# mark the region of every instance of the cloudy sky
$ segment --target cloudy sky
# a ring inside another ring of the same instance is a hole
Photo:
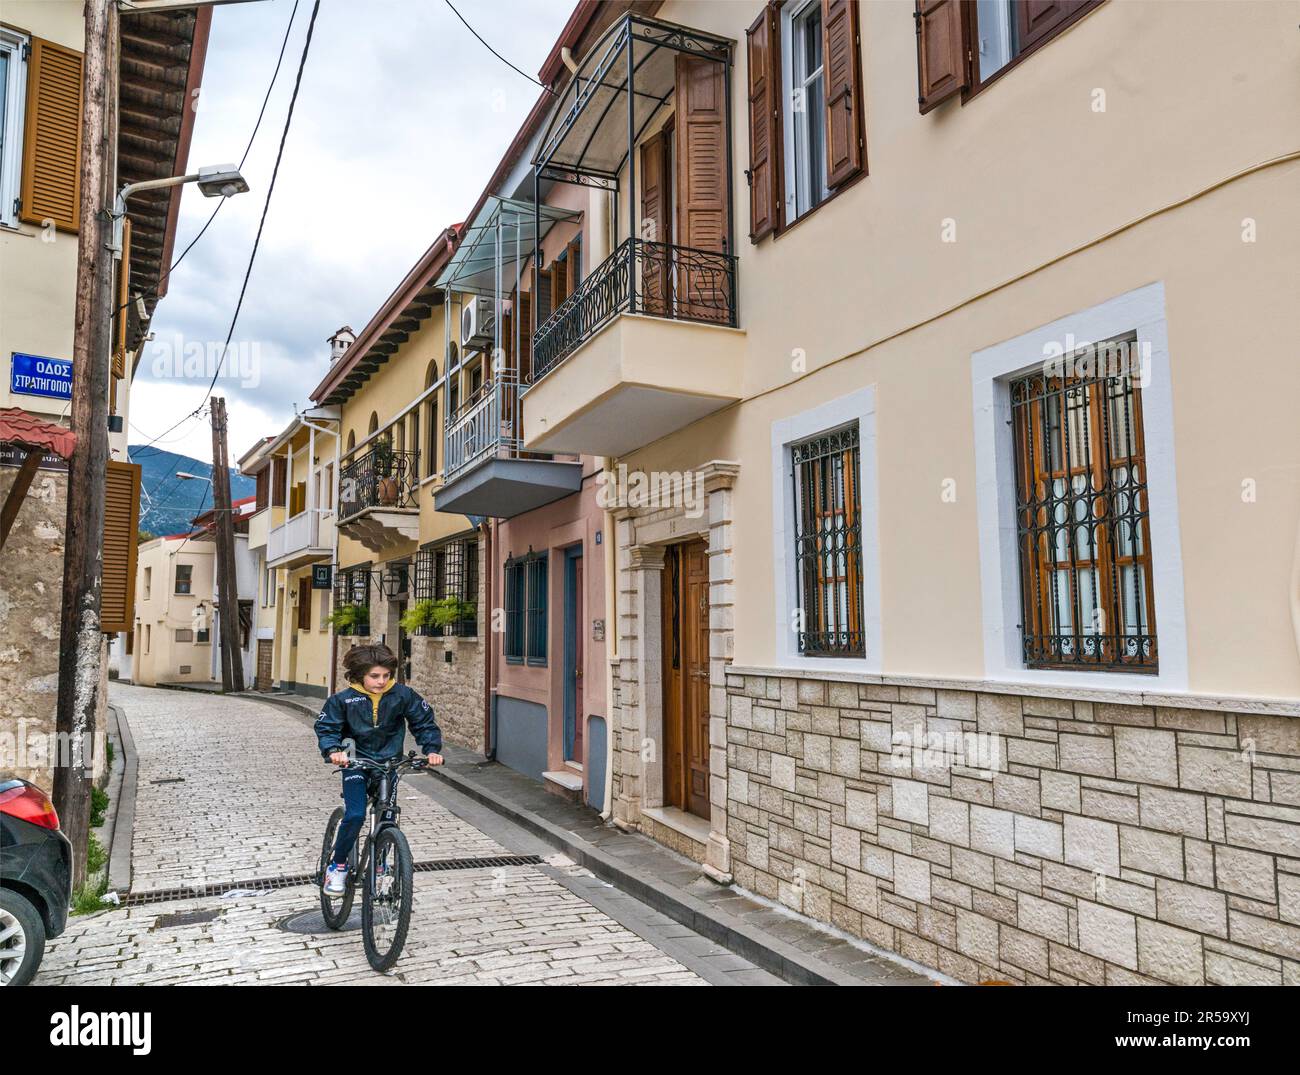
[[[321,0],[310,51],[267,220],[230,353],[246,375],[219,377],[217,391],[229,400],[231,463],[260,437],[280,431],[328,368],[328,335],[346,323],[359,332],[443,227],[464,220],[540,90],[486,51],[442,0]],[[300,0],[275,90],[243,171],[252,190],[227,201],[212,225],[172,275],[168,295],[159,305],[133,386],[130,419],[133,445],[155,438],[199,403],[212,373],[197,370],[196,347],[217,355],[226,336],[264,203],[313,3]],[[293,0],[260,0],[215,8],[189,166],[239,161],[247,145],[294,6]],[[458,10],[498,52],[534,76],[572,9],[572,0],[453,0]],[[158,447],[208,460],[212,454],[207,419],[188,422],[156,442]],[[182,201],[175,256],[195,237],[217,204],[189,188]]]

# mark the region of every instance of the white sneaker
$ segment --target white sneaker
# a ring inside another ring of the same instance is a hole
[[[324,884],[324,890],[327,894],[336,895],[342,895],[345,891],[348,872],[348,866],[345,864],[341,866],[331,863],[327,869]]]

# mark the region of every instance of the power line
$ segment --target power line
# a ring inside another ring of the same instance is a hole
[[[553,90],[522,70],[499,53],[476,31],[449,0],[445,0],[448,6],[467,29],[499,60],[510,68],[547,92],[557,96]]]
[[[220,374],[229,345],[235,330],[259,247],[261,238],[275,186],[287,138],[291,125],[303,73],[311,45],[314,27],[321,0],[314,0],[312,12],[277,155],[256,235],[237,302],[220,358],[210,382],[199,405],[190,413],[154,439],[150,444],[171,432],[185,422],[198,416],[210,395]]]

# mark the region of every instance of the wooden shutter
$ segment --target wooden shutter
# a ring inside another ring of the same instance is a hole
[[[20,218],[25,222],[39,224],[50,218],[60,230],[74,231],[79,229],[80,174],[83,98],[83,56],[80,52],[33,36],[31,42],[26,103],[24,149],[20,199]]]
[[[311,576],[303,576],[298,581],[299,587],[297,617],[297,627],[302,630],[309,630],[311,625]]]
[[[277,456],[272,459],[271,470],[271,505],[285,507],[286,459],[282,456]]]
[[[134,608],[141,469],[139,465],[109,460],[107,464],[105,483],[105,507],[102,548],[101,629],[105,634],[131,630],[134,617]]]
[[[725,93],[725,66],[716,62],[679,53],[676,59],[676,104],[674,162],[676,173],[676,245],[726,254],[728,237]],[[694,265],[690,257],[677,273],[676,313],[680,316],[705,320],[726,321],[730,320],[730,284],[719,260]]]
[[[1017,53],[1023,53],[1053,34],[1086,4],[1086,0],[1023,0],[1014,6],[1017,22]]]
[[[864,127],[861,85],[861,54],[858,0],[822,0],[827,170],[827,184],[832,190],[865,169]]]
[[[517,366],[520,384],[530,383],[531,373],[532,338],[533,329],[532,314],[532,295],[526,292],[518,296],[518,306],[520,322],[520,345]]]
[[[756,242],[777,228],[780,218],[782,186],[781,169],[781,114],[779,104],[780,60],[777,5],[769,3],[747,31],[750,162],[747,174],[750,189],[751,241]]]
[[[131,222],[128,217],[123,223],[123,246],[122,255],[118,265],[118,283],[115,316],[112,361],[112,376],[120,379],[126,376],[126,355],[129,331],[131,236]]]
[[[539,270],[535,267],[533,271],[533,292],[536,296],[535,305],[536,327],[540,328],[548,320],[552,312],[551,291],[551,273],[549,269]]]
[[[551,280],[551,293],[553,310],[558,310],[568,297],[567,284],[567,266],[565,261],[557,259],[551,266],[550,270]]]
[[[666,144],[663,138],[656,135],[640,146],[641,208],[641,238],[654,243],[665,243],[669,240],[667,215],[669,182],[665,172],[665,156]],[[668,276],[668,258],[653,256],[647,251],[647,257],[642,260],[642,284],[644,313],[661,316],[667,314]]]
[[[568,276],[566,288],[567,294],[571,296],[577,289],[582,280],[582,237],[580,232],[566,247],[566,263]]]
[[[958,0],[916,0],[916,25],[918,60],[919,110],[923,115],[968,86],[964,21]]]

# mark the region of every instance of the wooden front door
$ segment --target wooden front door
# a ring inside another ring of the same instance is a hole
[[[664,790],[664,803],[704,818],[709,818],[709,630],[708,626],[709,596],[707,542],[695,541],[667,548],[662,590],[663,656]]]
[[[257,661],[255,689],[259,691],[270,691],[272,687],[272,665],[274,641],[270,639],[257,639]]]

